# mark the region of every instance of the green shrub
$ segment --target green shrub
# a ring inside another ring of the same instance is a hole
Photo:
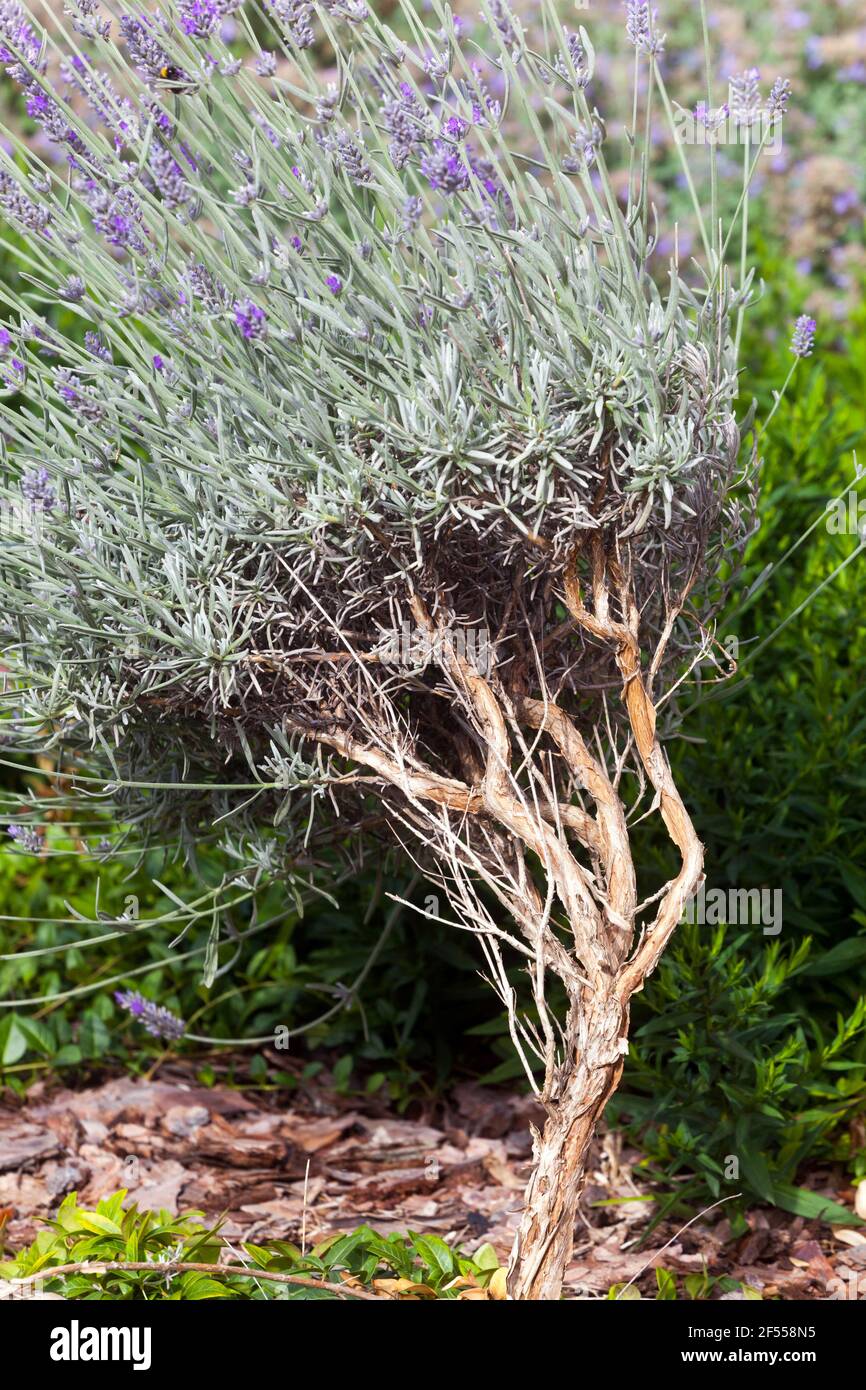
[[[645,1169],[664,1186],[677,1179],[667,1199],[659,1203],[656,1221],[669,1210],[740,1193],[806,1216],[851,1224],[852,1213],[794,1184],[803,1160],[830,1157],[845,1159],[864,1172],[863,1156],[852,1152],[848,1130],[853,1116],[866,1105],[866,996],[829,1028],[796,1000],[800,985],[810,974],[830,979],[858,964],[843,947],[821,953],[804,937],[794,946],[766,942],[758,952],[747,949],[748,936],[729,929],[683,925],[647,993],[627,1069],[627,1086],[611,1103],[611,1118],[630,1122],[645,1155]]]
[[[80,1207],[76,1193],[66,1196],[55,1217],[28,1248],[0,1266],[0,1278],[12,1280],[38,1275],[45,1292],[58,1292],[68,1299],[131,1301],[201,1301],[215,1298],[305,1300],[341,1297],[333,1288],[344,1282],[349,1297],[353,1289],[373,1287],[382,1296],[417,1299],[503,1298],[503,1272],[492,1246],[484,1245],[468,1258],[436,1236],[415,1234],[381,1237],[365,1225],[349,1233],[332,1233],[308,1253],[290,1242],[278,1239],[262,1245],[240,1243],[240,1252],[219,1235],[219,1225],[207,1227],[199,1211],[173,1216],[168,1212],[139,1211],[136,1204],[124,1204],[125,1189],[99,1201],[94,1211]],[[152,1263],[152,1270],[73,1271],[52,1275],[52,1269],[83,1263]],[[247,1265],[250,1274],[227,1273],[220,1269],[170,1271],[167,1262],[216,1266],[225,1247],[231,1251],[231,1269]],[[264,1272],[297,1276],[297,1285],[261,1278]],[[333,1287],[319,1289],[311,1286],[316,1279]]]

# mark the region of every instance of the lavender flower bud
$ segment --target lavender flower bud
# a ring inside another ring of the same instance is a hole
[[[357,185],[367,185],[373,180],[373,172],[366,160],[363,143],[348,131],[342,129],[329,143],[329,148],[336,164],[343,169],[350,181]]]
[[[465,191],[470,185],[470,171],[460,154],[452,145],[438,139],[433,142],[432,151],[422,157],[420,165],[421,170],[432,188],[449,195]]]
[[[255,72],[262,77],[270,77],[275,74],[277,66],[276,57],[273,52],[265,51],[261,51],[257,56],[254,62]]]
[[[72,303],[80,302],[83,298],[86,292],[86,286],[81,276],[73,275],[68,278],[64,284],[59,290],[60,297]]]
[[[657,10],[650,10],[648,0],[626,0],[626,32],[629,40],[637,50],[653,56],[659,56],[664,50],[664,36],[657,33]]]
[[[137,17],[125,15],[120,18],[120,31],[126,45],[131,61],[148,83],[160,80],[169,69],[176,74],[176,81],[183,83],[190,83],[190,77],[175,66],[157,36],[158,28],[156,19],[149,16]]]
[[[773,117],[781,116],[785,114],[791,94],[791,82],[787,79],[777,78],[774,82],[767,103],[767,111]]]
[[[107,363],[113,363],[113,357],[110,348],[103,342],[98,333],[88,330],[84,336],[84,344],[88,352]]]
[[[397,169],[403,168],[411,154],[425,144],[429,134],[429,114],[421,104],[411,86],[405,82],[400,84],[398,94],[386,101],[380,109],[385,129],[391,137],[390,152],[393,163]]]
[[[141,1023],[150,1035],[172,1041],[180,1040],[185,1033],[186,1025],[183,1020],[163,1006],[159,1006],[144,997],[136,991],[116,991],[114,997],[117,1004],[128,1012]]]
[[[270,0],[275,15],[288,31],[289,35],[298,48],[305,49],[313,46],[315,37],[311,22],[313,7],[307,0]]]
[[[513,17],[507,7],[502,0],[490,0],[490,10],[496,28],[502,37],[503,41],[509,48],[513,48],[518,42],[518,37],[512,22]]]
[[[83,387],[81,380],[69,369],[63,368],[57,374],[54,381],[55,388],[61,397],[74,413],[84,420],[96,423],[102,419],[103,408],[93,395]]]
[[[23,852],[34,854],[40,854],[44,847],[42,838],[32,827],[14,824],[10,824],[7,828],[8,835],[13,839]]]
[[[744,70],[741,74],[729,78],[729,105],[731,113],[738,122],[751,125],[757,118],[761,105],[759,82],[760,73],[756,67]]]
[[[182,31],[192,37],[205,38],[211,35],[227,17],[235,13],[240,7],[242,0],[181,0],[178,7]]]
[[[254,301],[248,299],[243,301],[237,301],[234,305],[234,314],[235,322],[245,340],[252,341],[264,338],[267,332],[266,314]]]
[[[790,347],[791,353],[800,358],[811,356],[816,328],[816,320],[804,314],[798,317],[795,324]]]
[[[15,220],[28,230],[42,234],[47,234],[47,229],[51,219],[51,211],[46,207],[41,207],[28,197],[15,179],[4,169],[0,167],[0,205],[7,215]]]

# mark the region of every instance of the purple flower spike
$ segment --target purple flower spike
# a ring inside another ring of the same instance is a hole
[[[35,854],[42,853],[43,843],[38,833],[28,826],[12,824],[7,827],[7,834],[13,839],[23,852]]]
[[[753,67],[729,78],[729,105],[731,113],[737,120],[745,124],[752,124],[757,118],[761,105],[761,98],[759,86],[760,73],[758,69]]]
[[[470,185],[470,171],[460,153],[454,146],[441,140],[434,140],[431,153],[425,155],[421,160],[421,171],[433,189],[450,195],[465,191]]]
[[[164,1007],[155,1004],[135,991],[116,991],[114,996],[116,1003],[141,1022],[148,1033],[155,1037],[161,1037],[174,1042],[184,1036],[186,1026],[183,1020]]]
[[[787,79],[777,78],[773,84],[767,102],[767,111],[773,117],[785,115],[791,93],[791,82]]]
[[[240,6],[241,0],[181,0],[179,7],[181,27],[187,35],[200,38],[207,37],[220,27]]]
[[[58,499],[52,485],[50,475],[44,465],[25,474],[21,479],[20,488],[23,497],[34,510],[39,509],[46,512],[53,511],[57,504]],[[9,827],[9,834],[15,838],[19,838],[14,832],[22,827]]]
[[[249,341],[263,338],[267,331],[266,313],[253,301],[248,299],[243,301],[237,301],[234,306],[234,315],[236,324],[245,339]]]
[[[268,51],[262,51],[257,55],[254,65],[256,73],[260,76],[265,77],[273,76],[276,72],[277,66],[277,62],[275,53]]]
[[[796,320],[790,348],[791,352],[796,356],[800,358],[811,356],[816,328],[816,320],[806,315],[800,315]]]
[[[325,282],[332,294],[336,296],[340,295],[343,289],[343,283],[337,275],[333,274],[326,278]]]
[[[651,10],[647,0],[626,0],[626,31],[628,39],[638,51],[654,56],[659,56],[663,53],[665,36],[657,33],[657,11]]]

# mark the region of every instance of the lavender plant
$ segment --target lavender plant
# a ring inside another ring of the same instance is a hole
[[[9,757],[53,759],[58,790],[77,817],[112,812],[126,853],[145,840],[181,847],[194,871],[198,845],[218,841],[225,853],[225,879],[177,907],[180,922],[213,915],[204,979],[213,981],[233,906],[279,876],[294,897],[351,871],[383,841],[413,859],[451,905],[439,914],[476,936],[529,1081],[546,1113],[510,1269],[513,1298],[558,1297],[589,1144],[627,1053],[629,1001],[658,960],[702,874],[702,851],[662,747],[663,724],[691,667],[712,652],[713,624],[752,524],[756,460],[749,412],[740,410],[732,320],[749,300],[749,277],[724,264],[731,233],[712,214],[702,226],[704,264],[671,262],[662,285],[647,270],[659,233],[648,196],[649,152],[637,149],[618,197],[605,160],[605,123],[590,101],[594,54],[586,29],[569,34],[542,0],[543,44],[532,46],[506,4],[485,2],[485,43],[468,42],[440,0],[421,18],[405,3],[389,28],[362,1],[186,0],[159,14],[74,0],[48,34],[13,0],[4,0],[0,56],[54,157],[43,159],[10,131],[0,190],[19,276],[4,287],[3,501],[38,498],[28,527],[6,528],[0,572]],[[662,891],[640,902],[631,827],[645,813],[659,816],[682,862]],[[664,36],[647,5],[628,5],[636,71],[658,79]],[[337,54],[338,81],[323,84],[314,61],[319,37]],[[551,975],[565,984],[569,1010],[557,1018],[546,997]],[[222,37],[229,14],[250,47],[245,60]],[[130,994],[123,1004],[149,1019],[145,1002]],[[521,125],[520,151],[503,131]]]

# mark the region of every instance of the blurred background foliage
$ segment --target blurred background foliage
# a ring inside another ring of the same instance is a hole
[[[822,517],[830,499],[852,488],[857,448],[866,461],[866,310],[862,195],[852,161],[866,114],[866,68],[839,43],[854,22],[844,3],[798,9],[775,0],[747,30],[733,22],[744,6],[714,11],[731,72],[767,50],[780,58],[768,75],[791,73],[798,110],[777,184],[756,205],[749,236],[763,293],[747,318],[743,349],[744,405],[754,393],[765,418],[790,365],[790,324],[804,309],[819,315],[817,355],[805,362],[765,436],[760,530],[749,549],[743,594],[817,522],[811,534],[747,601],[734,602],[719,638],[736,638],[739,671],[723,684],[694,680],[684,692],[682,723],[667,748],[706,849],[709,886],[782,889],[784,920],[777,940],[751,927],[684,927],[634,1008],[631,1055],[609,1117],[645,1155],[645,1171],[671,1203],[711,1201],[724,1188],[726,1156],[740,1156],[739,1186],[747,1195],[811,1215],[795,1182],[805,1160],[839,1161],[853,1177],[866,1176],[866,813],[866,603],[861,556],[819,588],[857,546],[856,536],[830,534]],[[298,914],[292,906],[268,933],[246,939],[233,969],[205,989],[200,976],[210,923],[191,928],[173,950],[170,929],[141,930],[54,957],[18,953],[80,939],[75,911],[92,918],[98,883],[100,911],[116,919],[135,896],[142,921],[166,911],[171,901],[153,879],[182,894],[183,871],[153,855],[100,857],[98,824],[85,844],[59,822],[48,830],[43,855],[22,854],[10,841],[0,860],[0,998],[23,1001],[0,1012],[0,1083],[21,1094],[36,1077],[80,1081],[118,1064],[144,1074],[165,1060],[165,1048],[117,1008],[112,994],[120,982],[180,1014],[194,1034],[236,1039],[307,1027],[286,1052],[184,1041],[176,1050],[193,1059],[200,1080],[295,1090],[324,1068],[337,1091],[380,1094],[402,1109],[438,1097],[461,1077],[520,1085],[507,1034],[470,939],[408,909],[395,921],[391,893],[404,893],[410,875],[383,865]],[[670,49],[699,50],[693,6],[665,6]],[[648,836],[641,861],[650,888],[673,872],[665,844]],[[683,197],[669,151],[657,171],[660,199],[679,211]],[[0,771],[5,787],[49,791],[48,784],[6,765]],[[605,6],[591,34],[602,52],[606,23],[622,25],[621,7]],[[261,919],[284,909],[277,884],[259,909]],[[616,70],[603,62],[598,83],[615,90]],[[62,989],[67,998],[24,1005]],[[426,887],[419,885],[412,901],[423,908]]]

